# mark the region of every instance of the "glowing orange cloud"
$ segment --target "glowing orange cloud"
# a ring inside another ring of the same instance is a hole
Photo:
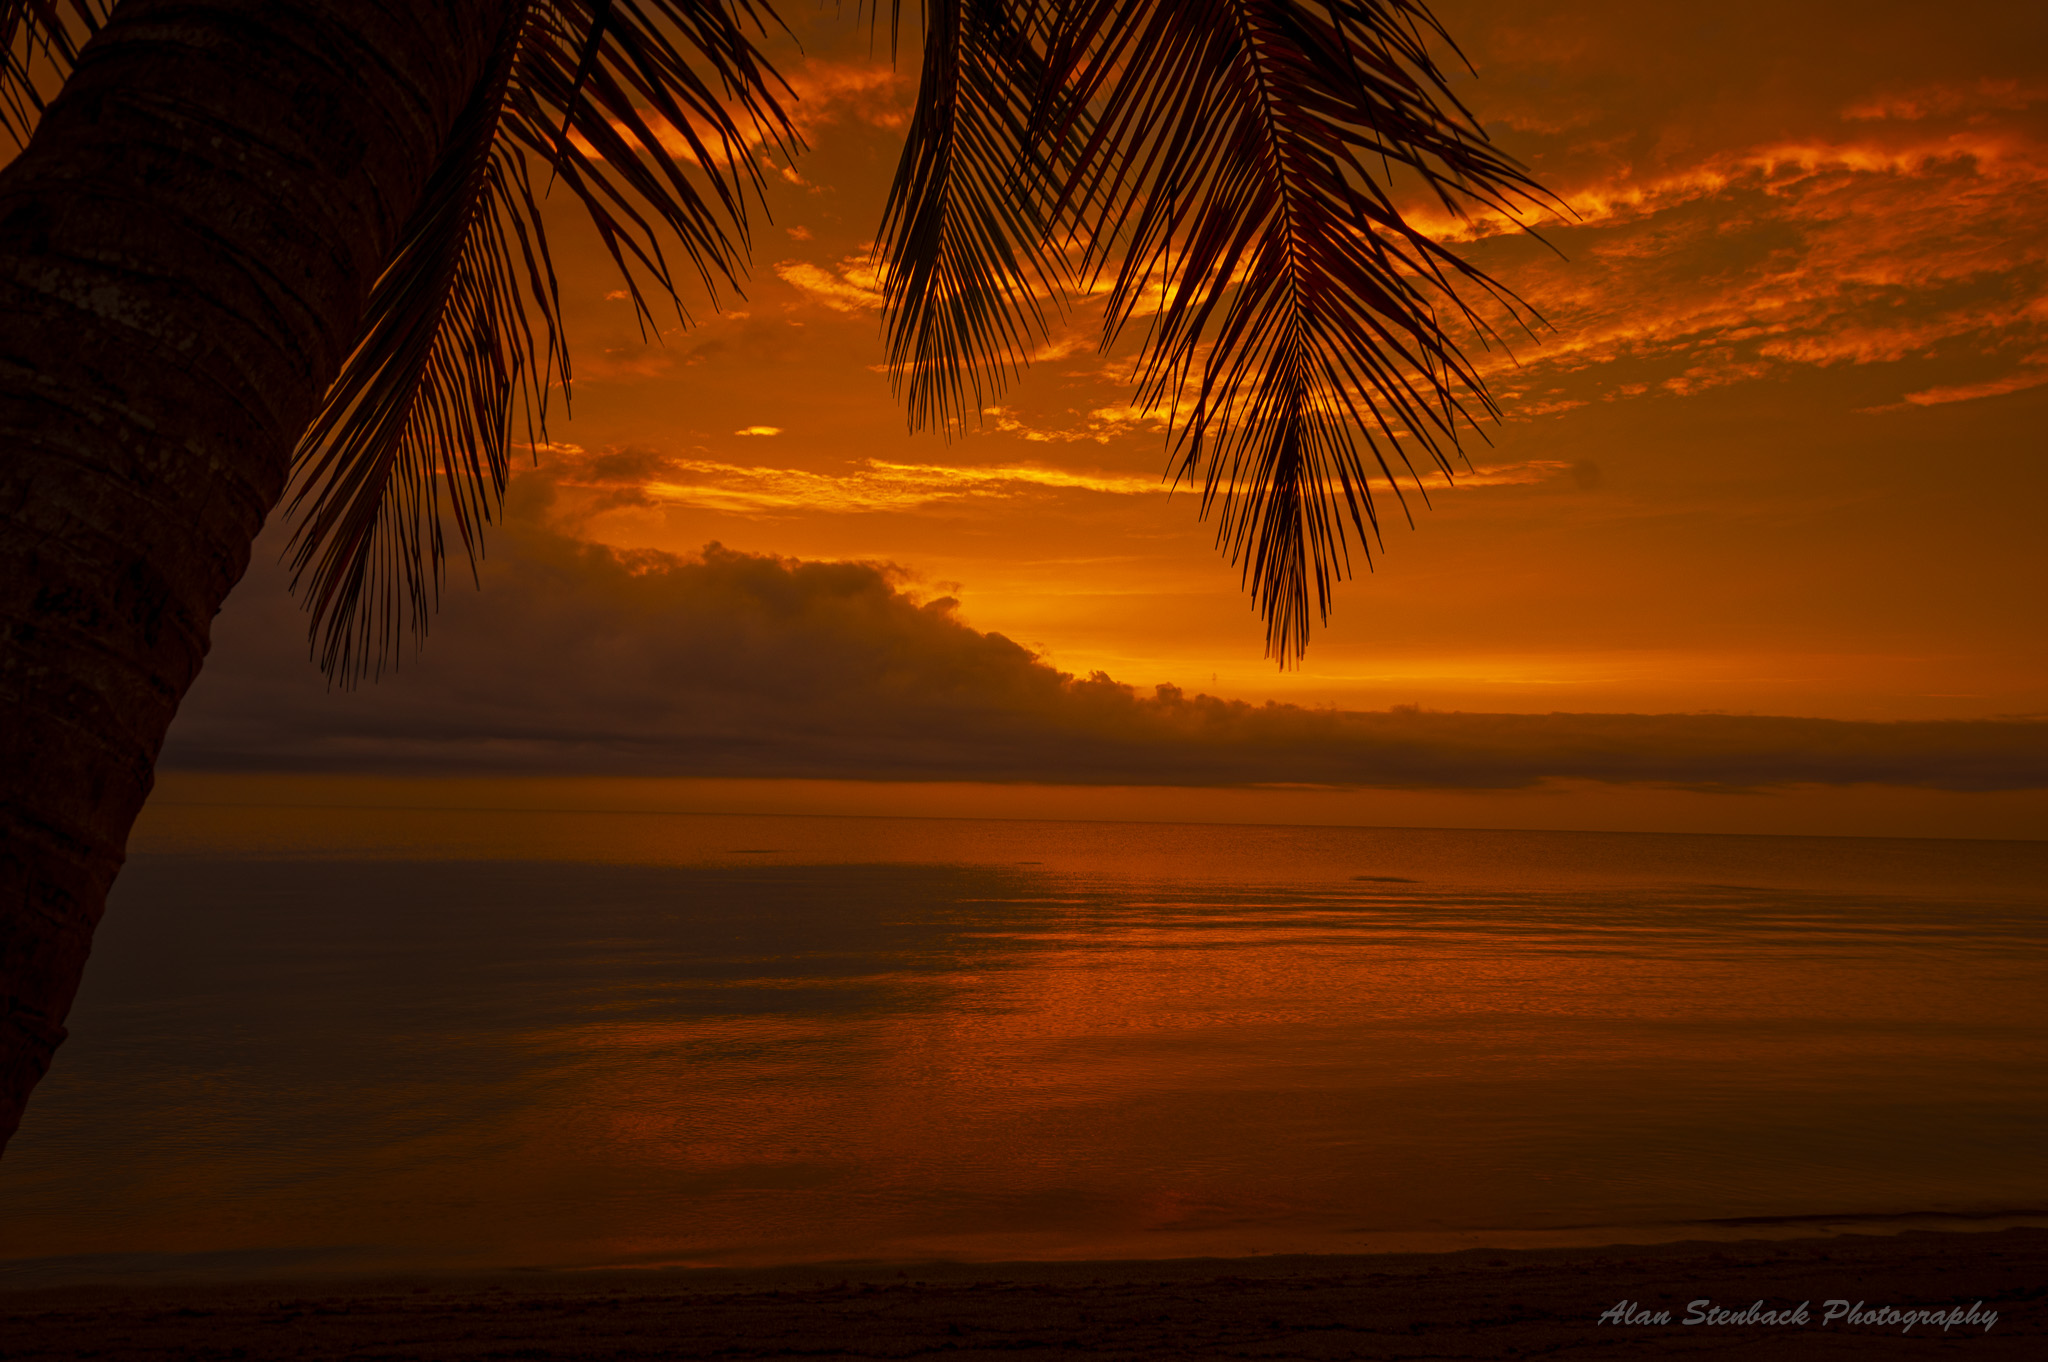
[[[1974,131],[1898,143],[1877,141],[1788,143],[1709,155],[1697,164],[1639,184],[1622,177],[1578,187],[1564,195],[1580,219],[1553,232],[1574,259],[1564,264],[1533,259],[1515,273],[1520,290],[1556,327],[1538,344],[1484,357],[1479,367],[1491,378],[1576,373],[1621,361],[1678,363],[1679,373],[1619,393],[1655,390],[1680,396],[1765,376],[1787,365],[1874,364],[1935,353],[1950,345],[2031,353],[2048,339],[2048,242],[2037,226],[2048,214],[2048,147],[2019,135]],[[1949,390],[1944,402],[2017,391],[2039,381],[2025,369]],[[1495,240],[1513,223],[1499,215],[1439,226],[1444,235],[1480,245]]]

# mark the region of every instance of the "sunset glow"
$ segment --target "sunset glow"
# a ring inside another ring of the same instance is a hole
[[[851,26],[805,17],[805,52],[783,54],[811,152],[771,178],[749,296],[645,342],[566,215],[560,254],[577,349],[574,420],[556,422],[514,512],[594,543],[691,555],[711,540],[741,551],[886,562],[960,600],[963,621],[1027,643],[1060,670],[1225,693],[1355,708],[1724,710],[1881,719],[2034,713],[2048,707],[2048,660],[2029,618],[2045,581],[2037,535],[2048,345],[2048,92],[1993,20],[1927,34],[1912,20],[1859,17],[1858,60],[1837,60],[1824,6],[1761,46],[1736,14],[1697,23],[1624,6],[1459,4],[1442,15],[1479,69],[1459,90],[1506,148],[1526,161],[1569,211],[1518,225],[1483,216],[1438,227],[1528,301],[1549,325],[1477,355],[1505,413],[1467,441],[1472,465],[1451,484],[1424,462],[1375,487],[1384,534],[1296,673],[1262,661],[1260,626],[1186,491],[1168,498],[1166,414],[1130,410],[1126,348],[1097,353],[1091,304],[1052,319],[1034,365],[959,439],[907,434],[881,361],[880,284],[867,253],[912,89]],[[1715,71],[1713,82],[1653,78],[1674,46]]]
[[[1367,481],[1377,522],[1300,667],[1280,671],[1264,654],[1263,626],[1172,450],[1173,410],[1132,405],[1133,334],[1101,349],[1103,279],[1048,307],[1029,368],[979,397],[979,420],[957,435],[909,431],[887,367],[874,233],[915,87],[849,22],[807,14],[779,54],[809,150],[794,162],[768,161],[747,296],[686,299],[689,318],[645,335],[601,248],[566,203],[554,229],[574,358],[573,405],[515,470],[505,525],[489,536],[481,595],[455,577],[424,653],[360,696],[314,696],[291,652],[292,614],[262,547],[166,759],[175,767],[239,768],[259,713],[313,738],[337,723],[356,733],[468,702],[519,656],[576,657],[595,611],[623,610],[578,701],[531,688],[504,709],[500,736],[614,733],[601,710],[642,705],[618,687],[673,665],[656,659],[710,610],[769,611],[766,578],[716,607],[698,593],[706,563],[863,563],[874,585],[957,632],[943,648],[1022,648],[1040,684],[1105,676],[1142,699],[1164,684],[1189,695],[1350,711],[1777,715],[1872,722],[2009,719],[2048,712],[2048,647],[2033,622],[2048,576],[2037,529],[2048,406],[2048,89],[1996,19],[1927,34],[1909,18],[1858,18],[1857,59],[1839,60],[1824,6],[1760,46],[1734,14],[1697,23],[1616,4],[1467,4],[1442,15],[1478,69],[1456,86],[1490,133],[1557,195],[1553,212],[1451,218],[1417,200],[1416,217],[1515,292],[1541,321],[1524,331],[1500,308],[1465,343],[1500,405],[1447,472],[1409,441]],[[874,658],[876,683],[1009,713],[1012,683],[940,674],[878,629],[880,597],[801,644],[790,623],[732,616],[715,635]],[[863,684],[845,680],[739,722],[779,733],[837,726]],[[584,756],[545,756],[545,743],[514,763],[442,749],[462,769],[589,773]],[[663,775],[689,779],[723,772],[648,711],[647,742],[676,742]],[[1680,48],[1713,78],[1654,76]],[[1179,783],[1141,764],[1115,773],[1122,784]],[[2038,818],[2005,812],[1983,825],[2013,836]],[[606,563],[642,583],[631,607]]]
[[[2048,1343],[2048,629],[2048,5],[2039,0],[1226,0],[758,8],[755,0],[0,0],[0,290],[0,1353],[41,1357],[1272,1357],[1779,1356],[1937,1328],[2002,1358]]]

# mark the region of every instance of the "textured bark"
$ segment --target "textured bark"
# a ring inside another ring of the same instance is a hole
[[[510,6],[501,0],[123,0],[22,154],[0,174],[0,1144],[14,1131],[30,1089],[47,1069],[168,724],[204,659],[212,618],[247,565],[251,542],[285,487],[289,454],[346,354],[372,283],[394,246]]]

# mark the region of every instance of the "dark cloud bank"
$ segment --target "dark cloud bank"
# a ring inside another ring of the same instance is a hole
[[[479,592],[453,588],[424,657],[356,692],[327,691],[306,660],[304,623],[267,554],[218,622],[215,652],[170,735],[163,762],[183,769],[927,779],[1169,785],[1311,784],[1482,789],[1522,788],[1552,777],[1741,789],[1791,783],[1876,783],[1965,791],[2048,788],[2048,723],[2026,721],[1870,722],[1702,715],[1341,712],[1227,701],[1163,686],[1148,695],[1099,675],[1082,680],[1057,672],[1010,639],[961,624],[949,599],[920,604],[888,569],[866,564],[795,562],[709,547],[701,560],[616,552],[525,525],[500,537]]]

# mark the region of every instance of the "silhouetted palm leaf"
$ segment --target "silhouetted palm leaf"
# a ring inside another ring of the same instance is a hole
[[[1037,220],[1065,225],[1086,281],[1108,278],[1105,348],[1136,315],[1153,314],[1137,365],[1138,404],[1172,411],[1178,460],[1175,480],[1200,479],[1203,511],[1219,513],[1218,541],[1242,567],[1268,626],[1268,652],[1285,664],[1299,659],[1308,639],[1310,586],[1326,620],[1333,582],[1350,571],[1350,529],[1369,560],[1379,526],[1368,477],[1412,469],[1403,442],[1415,441],[1448,476],[1461,422],[1495,410],[1476,372],[1448,333],[1444,309],[1485,342],[1494,331],[1460,296],[1461,284],[1491,297],[1521,323],[1535,320],[1509,293],[1403,219],[1391,193],[1398,166],[1454,210],[1470,200],[1501,208],[1542,200],[1544,191],[1494,148],[1452,95],[1427,43],[1448,38],[1415,0],[1066,0],[1046,25],[1045,75],[1029,136],[1053,149],[1025,163],[1053,178],[1023,189]],[[1015,351],[987,340],[1011,334],[987,324],[954,332],[921,363],[978,375],[1001,371]],[[1007,148],[993,148],[988,163],[954,180],[965,190],[1016,182]],[[1001,89],[990,100],[1006,111],[1015,99]],[[985,219],[997,210],[979,203],[965,212]]]
[[[1033,332],[1044,335],[1042,297],[1057,298],[1068,281],[1044,213],[1049,171],[1040,161],[1060,148],[1032,135],[1050,90],[1044,58],[1047,12],[1033,0],[925,0],[923,57],[918,100],[884,214],[877,250],[883,258],[890,366],[913,427],[956,428],[1002,390],[1009,376],[1028,362]]]
[[[72,69],[82,44],[104,23],[111,0],[0,0],[0,126],[20,145],[25,145],[45,105],[40,82],[59,86]]]
[[[1542,193],[1459,108],[1427,46],[1442,30],[1411,0],[927,0],[920,99],[881,231],[891,361],[913,425],[957,426],[1022,366],[1071,270],[1107,283],[1104,345],[1140,314],[1151,314],[1137,369],[1139,403],[1173,411],[1179,480],[1196,480],[1268,623],[1268,651],[1287,664],[1307,645],[1310,593],[1324,618],[1356,533],[1369,562],[1379,526],[1368,478],[1414,472],[1403,442],[1417,442],[1447,475],[1463,424],[1494,407],[1447,330],[1446,316],[1487,340],[1490,326],[1459,297],[1469,285],[1525,320],[1516,299],[1402,219],[1388,182],[1399,166],[1453,207],[1469,199],[1504,208]],[[298,452],[294,582],[308,590],[322,667],[347,681],[379,662],[409,629],[422,630],[440,588],[450,519],[472,562],[506,482],[515,398],[543,437],[550,385],[569,380],[556,291],[530,173],[546,172],[578,196],[626,280],[643,327],[653,322],[641,275],[675,300],[678,289],[657,234],[674,233],[707,289],[736,282],[743,263],[747,195],[760,189],[752,145],[796,141],[741,22],[758,17],[740,0],[509,0],[515,20],[373,299],[359,344]]]
[[[489,73],[464,111],[397,252],[372,294],[359,342],[298,449],[291,511],[306,509],[291,546],[294,586],[307,592],[320,664],[329,675],[350,683],[391,655],[407,631],[423,633],[442,581],[447,549],[444,520],[451,520],[473,566],[507,480],[515,398],[526,412],[529,438],[544,438],[549,390],[570,380],[557,289],[531,175],[538,166],[578,196],[623,276],[644,326],[652,321],[640,274],[682,306],[657,232],[673,232],[707,288],[736,283],[744,263],[747,193],[760,187],[751,147],[764,140],[786,147],[795,137],[768,84],[774,77],[739,25],[753,12],[740,0],[532,0],[515,4]]]

